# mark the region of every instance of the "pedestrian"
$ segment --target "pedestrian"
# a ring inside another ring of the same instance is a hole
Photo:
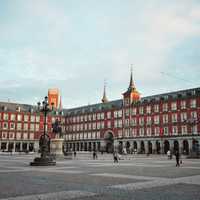
[[[175,151],[176,163],[176,167],[179,167],[180,165],[179,160],[180,162],[180,155],[178,150]]]
[[[114,163],[118,163],[118,156],[117,152],[114,152],[113,155]]]
[[[171,153],[169,149],[167,152],[168,159],[170,159]]]
[[[93,158],[94,160],[97,159],[97,155],[96,151],[93,151]]]
[[[74,158],[76,158],[76,151],[74,151]]]

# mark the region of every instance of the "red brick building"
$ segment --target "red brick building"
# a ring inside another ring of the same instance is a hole
[[[123,99],[108,102],[104,87],[103,103],[66,110],[66,149],[68,149],[79,151],[90,151],[94,150],[112,152],[114,148],[119,151],[132,152],[136,151],[142,153],[166,153],[168,149],[173,150],[178,149],[183,153],[188,154],[196,149],[200,143],[200,88],[197,88],[157,95],[145,97],[141,98],[133,82],[132,73],[131,74],[130,84],[127,91],[123,95]]]
[[[13,150],[14,151],[33,151],[39,149],[39,137],[43,134],[44,128],[44,115],[39,112],[36,106],[34,106],[23,104],[0,102],[0,149],[3,151]],[[57,111],[52,111],[47,118],[47,125],[46,129],[51,138],[55,137],[55,134],[52,133],[52,124],[57,118],[63,123],[62,127],[64,132],[64,125],[65,117],[61,112]]]
[[[125,152],[130,153],[136,151],[139,153],[165,153],[169,150],[179,149],[183,153],[188,154],[195,151],[199,148],[200,140],[200,88],[196,88],[168,93],[145,97],[140,98],[140,93],[136,90],[131,72],[130,84],[127,91],[123,93],[123,98],[115,101],[107,101],[105,86],[102,103],[70,109],[63,109],[62,112],[55,110],[48,114],[47,127],[48,133],[52,139],[55,135],[52,132],[52,124],[57,117],[61,122],[62,130],[65,139],[64,148],[67,151],[71,150],[76,151],[91,151],[95,150],[111,152],[115,149],[121,152]],[[42,114],[38,112],[37,107],[32,105],[10,103],[0,102],[0,150],[7,150],[12,149],[15,151],[38,150],[39,146],[38,143],[40,135],[44,132],[43,122],[44,118]]]

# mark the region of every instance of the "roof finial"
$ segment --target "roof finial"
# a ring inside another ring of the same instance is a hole
[[[106,94],[106,80],[104,78],[104,89],[103,94],[102,103],[107,103],[108,101]]]

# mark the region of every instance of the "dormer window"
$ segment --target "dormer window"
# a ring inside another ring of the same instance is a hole
[[[16,109],[17,112],[20,112],[21,110],[20,106],[19,105]]]

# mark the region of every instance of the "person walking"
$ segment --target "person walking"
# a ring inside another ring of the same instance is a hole
[[[176,167],[179,167],[180,165],[179,160],[180,162],[180,155],[178,150],[175,151],[176,163]]]
[[[113,155],[114,163],[118,163],[118,155],[116,151],[113,153]]]

